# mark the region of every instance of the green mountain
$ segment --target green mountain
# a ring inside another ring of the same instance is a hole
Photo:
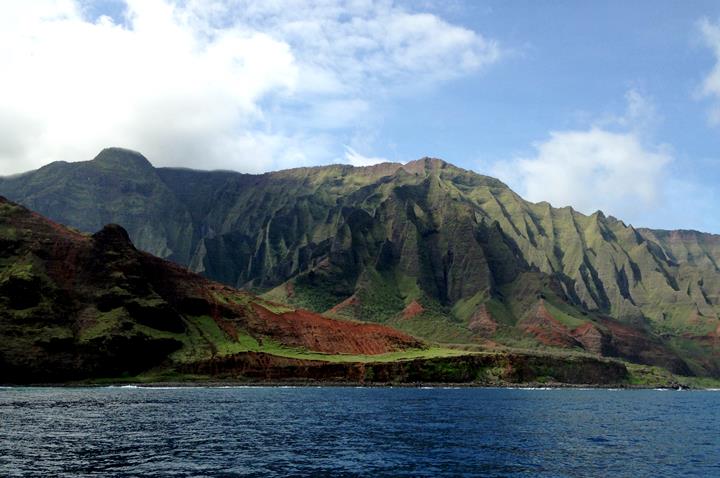
[[[386,323],[424,338],[446,343],[577,349],[665,367],[678,373],[720,376],[720,237],[696,232],[639,230],[601,212],[587,216],[570,209],[526,201],[498,180],[467,171],[437,159],[426,158],[403,165],[388,163],[362,168],[341,165],[295,169],[259,175],[152,167],[142,155],[116,148],[104,150],[92,162],[54,163],[24,175],[0,179],[0,193],[59,222],[90,232],[111,221],[123,225],[139,248],[185,265],[213,280],[265,294],[266,298],[335,317]]]
[[[336,320],[274,303],[211,281],[178,266],[135,249],[123,227],[111,224],[92,235],[71,230],[0,197],[0,383],[42,383],[76,381],[103,382],[185,380],[308,380],[354,382],[469,382],[496,384],[547,380],[567,383],[626,384],[631,379],[624,363],[587,356],[564,356],[506,352],[478,353],[433,347],[385,325]],[[675,378],[659,377],[664,385]]]

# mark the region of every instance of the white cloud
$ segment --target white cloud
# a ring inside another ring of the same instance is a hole
[[[497,60],[501,51],[493,41],[427,13],[413,13],[384,0],[329,1],[216,1],[125,0],[125,17],[89,19],[79,0],[4,0],[0,5],[0,174],[9,174],[33,168],[53,160],[85,160],[110,144],[143,151],[155,164],[257,171],[295,165],[332,161],[344,141],[330,139],[329,133],[341,128],[367,127],[368,117],[389,97],[476,71]]]
[[[514,187],[525,197],[532,201],[547,201],[558,207],[569,205],[587,214],[599,209],[627,220],[642,219],[643,215],[662,204],[664,200],[664,181],[666,177],[666,169],[673,159],[669,147],[665,145],[648,145],[641,133],[633,127],[650,120],[642,116],[652,111],[651,103],[636,92],[627,94],[628,108],[625,117],[616,118],[615,125],[626,127],[620,131],[593,126],[586,130],[578,130],[551,132],[549,139],[535,144],[535,155],[528,157],[515,159],[507,163],[495,164],[495,173]]]
[[[205,156],[216,150],[232,153],[232,142],[250,139],[258,133],[246,129],[263,116],[256,103],[266,95],[278,91],[292,91],[297,81],[297,66],[288,45],[261,32],[249,31],[236,27],[214,32],[209,38],[193,28],[183,11],[158,0],[128,1],[128,29],[104,17],[93,23],[83,18],[79,9],[68,2],[62,13],[48,17],[21,7],[13,10],[18,26],[7,25],[0,35],[0,61],[5,72],[0,79],[0,102],[3,106],[2,122],[14,123],[18,117],[23,122],[0,134],[0,145],[12,140],[12,154],[0,158],[3,173],[7,173],[57,159],[72,160],[88,159],[106,145],[121,145],[142,151],[159,162],[201,166],[218,158]],[[7,10],[4,2],[0,17],[6,18]]]
[[[632,88],[625,93],[626,109],[622,115],[610,115],[596,122],[595,126],[602,128],[619,128],[623,130],[629,130],[639,134],[647,134],[657,122],[661,119],[651,98],[643,94],[639,90]]]
[[[534,157],[516,160],[513,166],[527,198],[532,201],[547,201],[557,206],[572,206],[585,213],[590,213],[598,209],[618,215],[629,208],[650,208],[656,204],[664,168],[671,160],[670,154],[662,148],[655,150],[646,149],[633,133],[616,133],[593,128],[586,131],[552,132],[549,140],[535,145],[537,152]]]
[[[712,124],[720,124],[720,103],[717,102],[720,100],[720,24],[713,23],[705,18],[700,20],[699,27],[702,37],[706,45],[713,50],[716,62],[712,70],[704,79],[701,88],[701,94],[704,96],[713,97],[716,101],[709,113],[709,119]]]
[[[472,30],[450,24],[437,16],[425,13],[413,13],[396,6],[391,1],[377,0],[342,1],[324,0],[309,2],[301,0],[265,1],[240,0],[228,6],[226,14],[240,15],[247,24],[260,25],[291,45],[307,71],[311,72],[299,86],[309,91],[335,94],[339,92],[363,90],[377,93],[376,88],[409,87],[420,81],[436,81],[468,73],[496,61],[501,53],[496,42],[485,38]]]
[[[369,166],[385,162],[389,162],[386,158],[380,157],[373,157],[365,156],[359,153],[349,146],[345,146],[345,160],[353,166],[358,167]]]

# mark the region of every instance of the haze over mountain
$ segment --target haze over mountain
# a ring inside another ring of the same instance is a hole
[[[0,193],[57,221],[90,232],[112,222],[123,225],[138,248],[182,264],[215,280],[264,294],[269,298],[336,317],[387,323],[423,338],[445,342],[559,347],[583,350],[661,365],[681,373],[720,374],[718,339],[720,330],[720,237],[692,231],[659,231],[634,228],[601,212],[586,216],[568,208],[553,208],[549,203],[528,203],[498,180],[455,167],[438,159],[426,158],[406,164],[386,163],[359,168],[343,165],[287,170],[259,175],[154,167],[141,154],[111,147],[89,162],[50,164],[36,171],[0,180]]]

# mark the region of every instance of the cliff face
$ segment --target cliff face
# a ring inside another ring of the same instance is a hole
[[[587,217],[569,208],[556,209],[546,203],[528,203],[499,181],[428,158],[402,165],[389,163],[365,168],[334,166],[295,169],[260,175],[154,168],[125,151],[110,149],[88,163],[54,164],[22,176],[0,180],[0,193],[82,230],[92,230],[82,212],[124,225],[139,247],[187,265],[193,270],[222,283],[267,293],[264,297],[338,317],[387,323],[423,337],[444,342],[504,343],[509,345],[575,348],[669,366],[677,371],[720,374],[718,349],[720,301],[720,251],[717,236],[691,232],[638,230],[600,212]],[[78,187],[78,171],[94,171],[93,182]],[[113,184],[112,198],[105,196],[100,185]],[[134,181],[141,176],[153,186],[138,187]]]
[[[470,383],[484,385],[497,385],[542,383],[613,385],[622,384],[629,379],[628,369],[621,363],[588,357],[561,357],[546,355],[504,353],[460,356],[388,362],[352,363],[333,363],[277,357],[249,352],[200,362],[186,367],[186,371],[211,375],[218,378],[254,381],[310,380],[339,382],[374,383]]]
[[[312,351],[330,354],[379,354],[423,347],[415,338],[381,325],[341,322],[309,312],[281,306],[208,280],[179,266],[136,250],[122,226],[108,225],[94,235],[83,234],[59,225],[0,197],[0,378],[0,382],[52,382],[92,377],[113,377],[136,374],[157,367],[161,369],[182,366],[247,351],[282,352],[288,350]]]

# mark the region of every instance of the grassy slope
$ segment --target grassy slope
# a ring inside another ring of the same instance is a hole
[[[375,355],[343,354],[330,354],[299,347],[288,347],[271,339],[263,338],[259,340],[246,332],[239,331],[236,339],[226,334],[211,317],[207,316],[187,316],[188,331],[184,333],[175,333],[139,326],[140,330],[149,335],[159,338],[172,338],[182,342],[183,346],[171,355],[172,360],[178,364],[189,363],[246,352],[260,352],[281,357],[338,362],[361,362],[405,360],[419,358],[450,357],[465,354],[464,351],[437,346],[393,352]]]

